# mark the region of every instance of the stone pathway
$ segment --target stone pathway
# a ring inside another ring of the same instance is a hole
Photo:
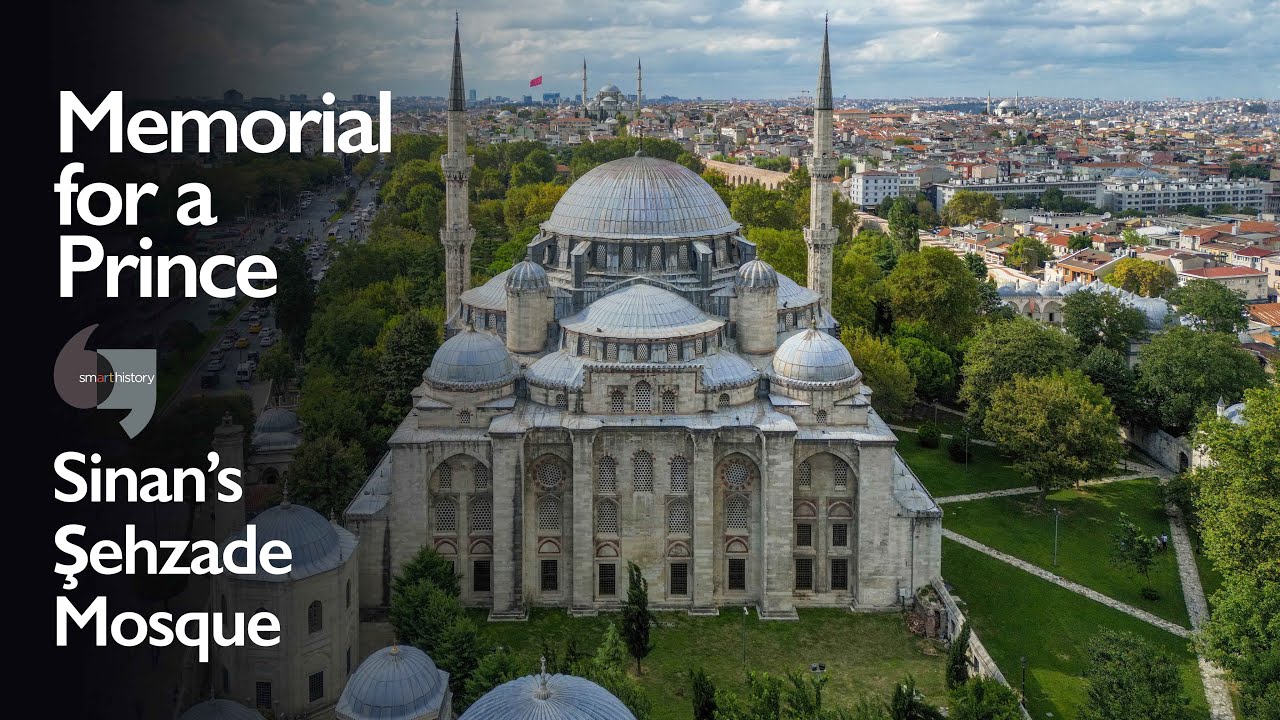
[[[911,427],[893,424],[889,424],[890,429],[901,432],[918,433],[920,429]],[[992,441],[974,438],[969,441],[973,444],[991,447],[996,447],[996,443]],[[950,439],[954,436],[951,434],[944,433],[940,436],[945,439]]]
[[[1191,633],[1188,629],[1142,610],[1104,595],[1078,583],[1068,580],[1037,566],[997,550],[970,538],[943,528],[943,536],[1069,590],[1167,631],[1182,638],[1189,638]]]
[[[943,504],[963,502],[993,498],[1034,494],[1039,491],[1037,487],[1031,486],[1012,488],[975,493],[947,496],[934,499],[939,504]],[[1130,462],[1130,468],[1141,468],[1133,473],[1108,477],[1081,483],[1080,487],[1086,487],[1142,478],[1148,478],[1168,474],[1161,470]]]

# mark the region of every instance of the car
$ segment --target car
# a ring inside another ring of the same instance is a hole
[[[249,347],[249,339],[242,337],[237,340],[234,344],[235,348],[241,349]]]
[[[233,345],[233,339],[226,337],[224,337],[217,346],[217,349],[225,351],[232,349]]]
[[[221,370],[226,366],[224,360],[221,356],[217,356],[209,361],[206,366],[206,370],[210,372],[217,372]]]
[[[275,339],[273,335],[267,335],[265,336],[260,336],[259,341],[260,347],[265,348],[271,347],[275,343]]]
[[[248,327],[248,332],[252,334],[256,334],[262,331],[262,324],[256,321]]]

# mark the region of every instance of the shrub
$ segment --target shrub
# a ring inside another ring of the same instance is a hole
[[[921,425],[917,434],[918,438],[918,442],[921,447],[932,449],[938,448],[941,440],[941,431],[939,427],[936,423],[929,421]]]
[[[949,457],[953,462],[960,463],[964,463],[971,459],[971,448],[969,447],[965,437],[957,435],[948,440],[946,448]]]

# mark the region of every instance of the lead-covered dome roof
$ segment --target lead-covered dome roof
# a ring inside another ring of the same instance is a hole
[[[559,200],[550,217],[542,226],[543,231],[588,238],[623,239],[656,239],[702,237],[737,232],[741,225],[734,221],[721,198],[709,184],[694,172],[675,162],[646,156],[631,156],[597,166],[578,179]]]
[[[448,686],[449,674],[439,669],[428,655],[421,650],[410,646],[391,646],[377,651],[364,660],[348,680],[335,709],[338,720],[418,720],[438,717]]]
[[[735,278],[735,286],[739,288],[756,289],[764,289],[777,288],[779,284],[778,274],[772,266],[760,259],[753,259],[740,267]]]
[[[586,679],[574,676],[557,674],[548,676],[536,675],[516,679],[495,688],[471,705],[459,720],[635,720],[634,716],[623,703],[602,687]]]
[[[311,577],[340,567],[352,557],[357,544],[355,536],[345,529],[334,524],[310,508],[286,501],[261,513],[248,524],[254,527],[259,547],[270,541],[281,541],[290,548],[292,568],[288,574],[275,575],[259,570],[257,574],[236,576],[244,579],[272,582],[283,582]],[[245,548],[239,548],[231,553],[237,564],[245,565]],[[244,540],[247,536],[247,528],[232,536],[229,540]]]
[[[212,699],[193,706],[180,716],[179,720],[263,720],[263,716],[255,710],[233,701],[225,699]]]
[[[673,292],[646,284],[634,284],[606,295],[572,316],[561,321],[564,331],[605,338],[648,340],[655,339],[674,339],[713,332],[723,326],[723,321],[711,317],[687,300]]]
[[[434,355],[430,367],[424,372],[424,379],[433,386],[445,389],[479,389],[503,385],[514,381],[518,371],[516,364],[500,338],[490,333],[477,331],[469,326],[441,345]]]
[[[544,268],[529,258],[516,264],[508,273],[505,282],[505,288],[513,290],[542,290],[550,287],[548,278]]]
[[[839,340],[828,334],[812,327],[787,339],[777,350],[772,361],[770,374],[773,380],[785,385],[807,386],[852,384],[860,379],[861,373],[855,365],[849,352]]]

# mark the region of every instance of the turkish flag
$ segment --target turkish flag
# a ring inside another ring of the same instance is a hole
[[[532,87],[539,86],[542,84],[543,76],[538,76],[530,81],[529,86]]]

